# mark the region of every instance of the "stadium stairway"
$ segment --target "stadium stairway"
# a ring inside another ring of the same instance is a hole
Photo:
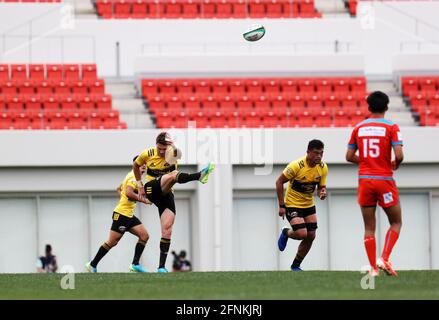
[[[350,15],[349,11],[346,7],[343,1],[344,0],[314,0],[316,9],[320,12],[322,13],[323,18],[334,17],[349,17]]]
[[[86,19],[97,19],[96,11],[95,10],[92,1],[88,0],[64,0],[64,4],[65,3],[71,4],[74,8],[74,11],[77,18]]]
[[[390,81],[375,81],[368,79],[367,84],[367,88],[368,92],[371,92],[379,90],[387,94],[390,99],[389,110],[386,115],[386,118],[395,122],[401,127],[408,126],[417,126],[410,109],[404,102],[403,98],[401,94],[397,89],[393,81],[389,80]]]
[[[127,123],[128,130],[129,129],[155,128],[150,115],[145,108],[142,100],[135,87],[134,82],[130,81],[115,80],[111,79],[106,79],[106,91],[113,96],[113,108],[119,111],[121,120]]]

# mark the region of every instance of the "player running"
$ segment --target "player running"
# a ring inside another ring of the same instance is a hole
[[[172,164],[167,162],[166,155],[167,151],[171,150],[177,153],[180,151],[173,145],[173,142],[168,133],[162,132],[156,137],[156,146],[145,150],[141,154],[133,163],[133,171],[137,181],[137,185],[141,195],[145,195],[153,203],[157,206],[159,212],[161,227],[160,256],[158,270],[159,274],[168,272],[165,265],[171,241],[172,228],[175,220],[176,211],[173,190],[172,188],[175,183],[183,184],[191,181],[199,181],[204,184],[207,183],[210,174],[214,168],[214,164],[210,164],[199,172],[191,174],[181,172],[177,170],[177,162],[179,157],[175,153],[172,157],[174,161],[167,160],[170,162],[176,162]],[[146,183],[144,186],[141,180],[141,173],[140,168],[146,164]]]
[[[296,256],[291,266],[291,270],[296,271],[302,271],[300,265],[311,248],[314,238],[315,240],[317,225],[317,218],[313,195],[318,185],[318,196],[322,201],[327,197],[326,183],[328,171],[328,166],[322,160],[324,148],[323,142],[319,140],[311,140],[308,145],[307,155],[290,163],[276,181],[276,188],[279,205],[279,215],[283,218],[286,216],[292,228],[284,228],[281,233],[278,240],[278,246],[280,251],[284,251],[289,237],[296,240],[301,240]],[[289,185],[284,199],[284,184],[289,181]]]
[[[383,270],[389,275],[398,276],[388,259],[399,236],[402,223],[398,189],[393,178],[393,171],[398,169],[403,160],[402,139],[398,125],[384,118],[385,113],[388,109],[389,99],[385,93],[377,91],[368,96],[367,101],[371,115],[368,119],[361,122],[354,128],[348,146],[345,160],[359,165],[358,202],[361,208],[365,227],[364,242],[368,258],[371,266],[370,275],[379,276],[379,268]],[[375,235],[376,219],[375,214],[377,202],[384,209],[389,221],[390,227],[386,235],[384,247],[380,258],[376,261],[376,244]],[[392,161],[392,148],[396,159]],[[355,155],[358,149],[360,155]]]
[[[142,202],[146,204],[153,204],[148,200],[139,194],[135,177],[133,171],[130,171],[126,176],[124,180],[117,190],[120,195],[120,200],[113,213],[113,221],[110,232],[109,238],[99,249],[94,259],[86,264],[86,271],[97,273],[97,266],[100,261],[108,252],[112,247],[116,246],[126,231],[131,233],[139,238],[135,248],[134,258],[128,269],[132,272],[148,272],[139,263],[142,254],[149,237],[147,230],[142,223],[134,214],[136,207],[136,202]],[[142,175],[146,170],[146,166],[143,166],[139,170]],[[137,156],[132,160],[135,161]]]

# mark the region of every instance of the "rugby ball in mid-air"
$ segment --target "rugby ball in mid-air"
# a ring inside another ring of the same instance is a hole
[[[169,145],[166,150],[165,155],[165,160],[168,164],[173,165],[177,163],[177,161],[181,159],[182,155],[182,154],[181,150],[174,145]]]
[[[256,41],[260,40],[265,34],[265,30],[264,26],[257,24],[250,26],[244,33],[243,36],[245,40],[253,42]]]

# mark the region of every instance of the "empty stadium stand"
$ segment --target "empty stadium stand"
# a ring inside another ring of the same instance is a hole
[[[138,19],[156,19],[160,18],[171,19],[217,18],[219,19],[242,18],[319,18],[323,15],[315,9],[314,0],[137,0],[133,1],[119,0],[97,0],[95,4],[96,10],[99,16],[105,19],[125,19],[129,18]]]
[[[366,79],[362,77],[339,77],[335,78],[225,78],[195,79],[142,79],[141,83],[142,91],[146,104],[156,120],[157,127],[164,128],[181,128],[188,127],[188,121],[196,121],[196,126],[201,128],[206,127],[218,128],[229,127],[327,127],[331,126],[340,127],[352,126],[367,117],[368,113],[366,100]]]
[[[439,75],[433,75],[429,76],[407,76],[401,77],[401,84],[403,95],[411,107],[412,111],[419,117],[419,122],[421,126],[439,126]]]
[[[105,93],[105,81],[98,78],[96,64],[0,64],[0,129],[125,129],[127,125],[119,120],[119,112],[112,108],[112,96]]]

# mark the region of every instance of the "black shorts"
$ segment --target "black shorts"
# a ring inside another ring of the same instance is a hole
[[[170,209],[175,215],[176,213],[174,194],[171,192],[163,194],[160,183],[161,177],[150,181],[145,184],[144,188],[146,196],[153,204],[157,206],[160,217],[165,209]]]
[[[291,222],[292,219],[297,217],[304,218],[310,215],[315,214],[316,214],[316,210],[315,206],[311,206],[313,207],[306,208],[286,207],[286,216],[289,222]]]
[[[140,220],[135,216],[134,216],[130,218],[116,212],[113,212],[113,218],[112,216],[113,222],[110,230],[123,234],[127,231],[136,226],[142,224]]]

